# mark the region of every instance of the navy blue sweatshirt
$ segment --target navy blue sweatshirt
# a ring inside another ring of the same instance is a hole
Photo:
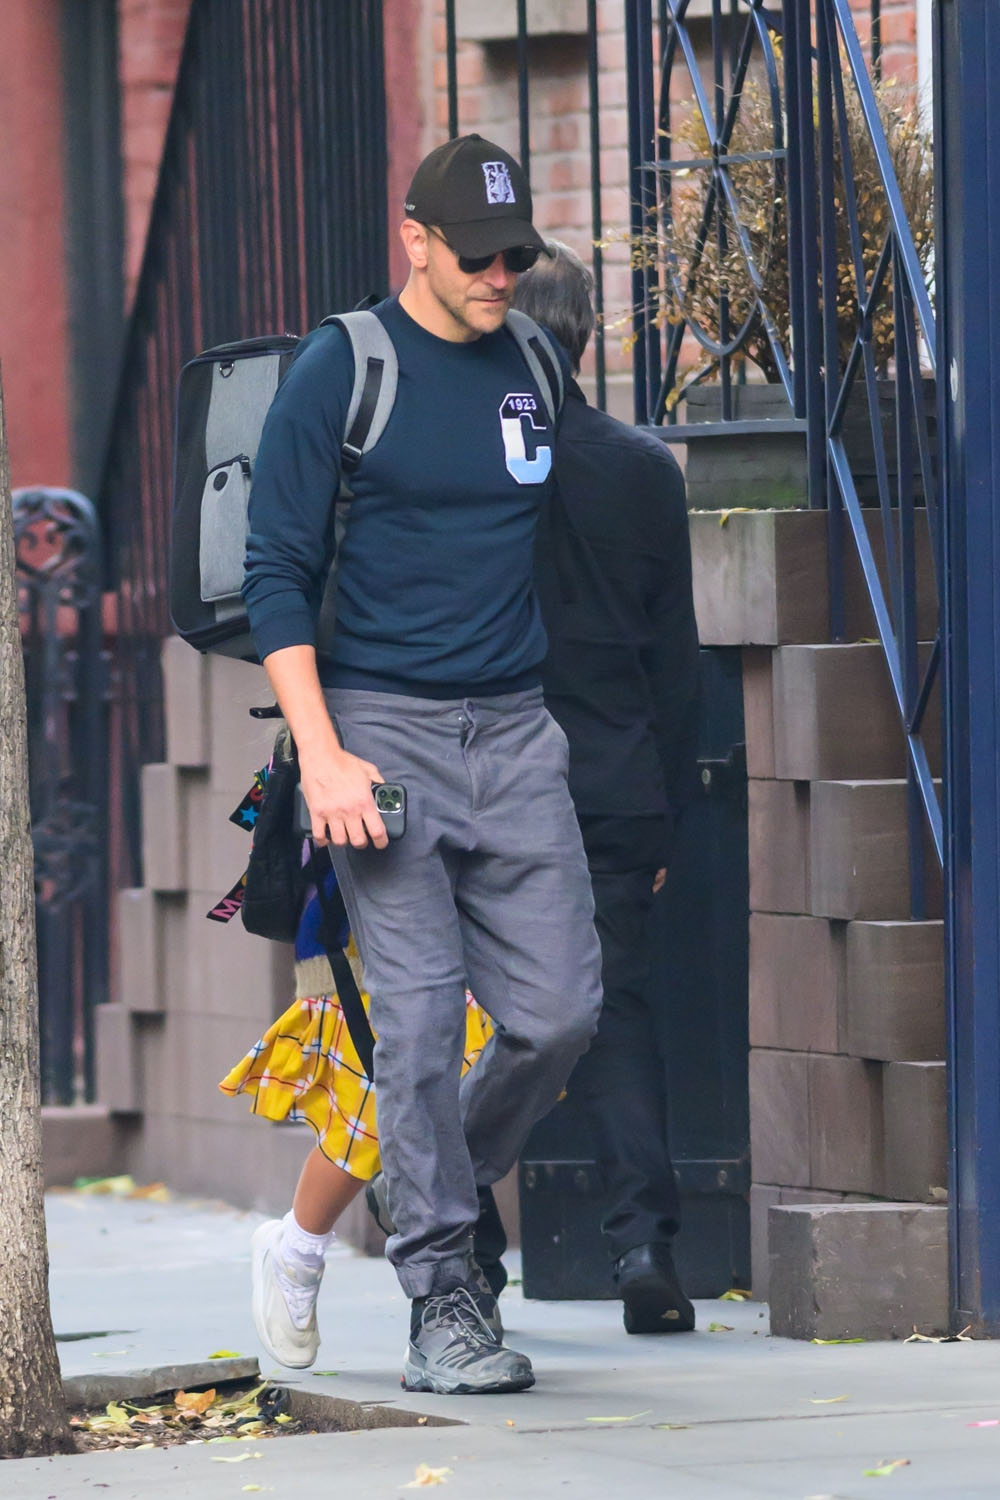
[[[333,659],[319,663],[323,684],[447,697],[511,691],[536,684],[547,645],[531,580],[533,543],[539,506],[549,489],[554,438],[539,394],[512,335],[504,328],[469,343],[450,343],[426,331],[392,298],[375,308],[398,351],[399,381],[395,404],[382,437],[349,478],[354,497],[338,559],[337,627]],[[259,656],[296,644],[313,644],[324,582],[333,552],[333,503],[340,485],[340,452],[353,379],[353,358],[346,334],[331,325],[304,338],[275,396],[262,433],[252,484],[244,595]]]

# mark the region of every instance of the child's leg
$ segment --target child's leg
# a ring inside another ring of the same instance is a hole
[[[315,1307],[324,1271],[326,1251],[335,1237],[332,1225],[365,1184],[329,1161],[316,1147],[303,1164],[291,1211],[281,1220],[270,1220],[259,1226],[253,1237],[253,1315],[259,1338],[273,1358],[292,1368],[306,1368],[314,1362],[320,1344]]]
[[[295,1192],[292,1210],[297,1225],[309,1235],[327,1236],[340,1215],[365,1185],[364,1181],[351,1175],[325,1157],[316,1146],[305,1160]]]

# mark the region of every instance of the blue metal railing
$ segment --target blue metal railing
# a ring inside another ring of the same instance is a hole
[[[935,326],[925,267],[907,218],[877,91],[880,69],[879,13],[873,6],[867,62],[848,0],[784,0],[780,13],[759,0],[712,0],[710,69],[704,68],[705,35],[694,36],[689,0],[660,0],[660,107],[654,123],[652,74],[640,64],[651,43],[648,6],[628,0],[632,244],[644,247],[633,268],[636,421],[673,422],[675,404],[711,369],[719,376],[721,425],[738,432],[733,385],[748,352],[782,386],[788,401],[788,423],[806,435],[809,505],[828,508],[832,640],[845,639],[845,523],[857,552],[905,741],[910,830],[912,915],[925,917],[924,825],[940,862],[944,856],[941,803],[932,766],[939,754],[928,733],[941,663],[941,624],[918,617],[918,561],[929,552],[935,593],[940,592],[942,544],[936,466],[924,387],[935,379]],[[774,205],[765,231],[749,225],[735,176],[753,163],[770,174]],[[860,421],[869,428],[874,477],[867,494],[858,486],[853,438]],[[756,136],[769,109],[771,137],[765,150],[740,149],[738,130],[756,98]],[[787,256],[787,289],[778,305],[763,261],[774,246]],[[862,203],[855,185],[856,151],[864,151],[868,197]],[[882,407],[889,395],[896,463],[888,459]],[[686,378],[679,365],[694,347],[703,362]],[[879,564],[869,522],[877,515],[884,560]],[[691,217],[690,182],[701,174],[695,217]],[[684,135],[701,135],[705,148],[693,154]],[[677,203],[689,215],[683,237],[677,230]],[[711,327],[706,315],[706,286],[715,298]]]

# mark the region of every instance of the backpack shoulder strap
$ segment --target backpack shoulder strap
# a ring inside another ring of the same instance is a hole
[[[381,437],[394,405],[398,381],[398,363],[395,348],[380,319],[368,310],[356,310],[348,313],[331,315],[323,319],[320,326],[335,324],[345,332],[351,344],[354,358],[354,383],[347,414],[341,454],[343,467],[349,473],[356,468],[363,455],[371,450]]]
[[[531,317],[517,309],[511,309],[507,314],[506,325],[513,335],[545,401],[550,423],[554,426],[563,406],[565,394],[562,367],[550,337]]]
[[[373,1082],[375,1038],[347,955],[339,945],[338,934],[349,921],[339,884],[329,893],[325,883],[331,867],[328,853],[325,860],[310,839],[310,872],[314,880],[323,918],[321,933],[347,1029],[368,1080]]]

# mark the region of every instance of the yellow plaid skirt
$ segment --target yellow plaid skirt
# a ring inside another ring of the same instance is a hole
[[[367,1182],[379,1169],[374,1087],[367,1078],[350,1037],[325,956],[296,963],[296,999],[218,1085],[227,1095],[249,1094],[252,1112],[274,1121],[308,1122],[314,1128],[319,1148],[330,1161],[353,1176]],[[472,1065],[492,1031],[491,1022],[471,995],[467,994],[467,1033],[463,1072]],[[352,940],[347,952],[367,1011],[370,999],[361,986],[360,962]]]

